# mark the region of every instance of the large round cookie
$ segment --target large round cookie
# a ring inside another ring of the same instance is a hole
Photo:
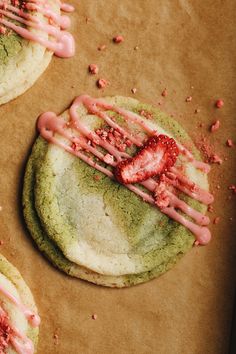
[[[6,33],[0,33],[0,104],[5,103],[23,93],[29,88],[30,88],[47,67],[51,59],[53,52],[48,50],[43,46],[35,42],[23,38],[15,33],[12,29],[6,28]],[[26,28],[45,39],[49,39],[49,35],[46,32],[26,26]],[[48,2],[55,13],[60,13],[60,3],[56,0],[48,0]],[[32,11],[31,15],[38,19],[42,23],[48,23],[48,18],[47,18],[37,11]],[[20,7],[23,1],[23,0],[18,1]],[[14,22],[19,26],[24,26],[16,22]],[[0,27],[4,28],[4,27],[0,22]]]
[[[0,352],[2,349],[4,353],[16,353],[20,352],[16,349],[17,345],[21,346],[21,349],[24,350],[24,343],[32,348],[32,353],[36,353],[38,338],[38,333],[39,331],[38,326],[39,322],[37,313],[37,309],[32,295],[28,287],[15,267],[6,260],[7,259],[0,254],[0,336],[1,334],[0,343]],[[35,318],[33,326],[28,317],[34,316]],[[7,328],[6,323],[10,326],[10,330],[6,333],[3,332]],[[20,303],[18,306],[13,302],[16,300]],[[21,333],[22,340],[19,335],[16,334],[16,331]],[[15,300],[10,300],[10,296],[14,297]],[[8,295],[6,295],[6,291]],[[25,351],[26,353],[26,346]]]
[[[186,228],[175,222],[163,214],[156,208],[144,202],[125,187],[111,180],[87,165],[79,159],[67,153],[57,146],[47,143],[38,137],[28,163],[25,178],[23,199],[25,219],[33,237],[40,248],[54,264],[71,275],[108,286],[125,286],[143,282],[164,272],[183,254],[192,247],[194,240],[193,236]],[[144,110],[152,114],[153,120],[147,124],[156,125],[180,142],[188,145],[198,159],[199,155],[191,140],[178,124],[157,109],[148,105],[141,104],[136,100],[122,97],[106,98],[109,102],[134,112]],[[207,176],[200,171],[191,167],[188,172],[192,179],[202,187],[208,189]],[[92,126],[101,125],[101,120],[87,113],[84,107],[79,107],[80,118]],[[188,204],[200,211],[205,212],[207,207],[188,197],[184,197]],[[63,119],[68,120],[68,112],[64,112]],[[100,174],[100,180],[93,178]]]

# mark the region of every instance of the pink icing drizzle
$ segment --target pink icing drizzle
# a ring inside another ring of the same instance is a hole
[[[108,111],[113,111],[123,116],[125,120],[137,124],[150,135],[154,133],[147,125],[141,117],[134,113],[109,104],[102,100],[92,98],[86,95],[82,95],[75,99],[70,109],[70,122],[67,123],[61,119],[54,112],[48,112],[41,115],[38,121],[38,128],[41,134],[46,140],[55,144],[81,159],[88,164],[113,179],[113,173],[106,168],[96,163],[93,159],[77,149],[73,149],[70,145],[65,144],[57,139],[53,134],[57,133],[67,139],[70,143],[74,143],[81,148],[90,152],[103,162],[105,155],[100,152],[89,144],[86,138],[107,150],[115,159],[108,163],[114,167],[118,162],[124,158],[130,157],[127,153],[123,153],[107,142],[101,139],[96,133],[85,126],[79,119],[77,109],[82,103],[85,106],[89,113],[94,114],[103,119],[109,125],[120,132],[138,146],[142,145],[141,141],[133,136],[130,132],[122,128],[103,111],[101,109]],[[160,208],[162,212],[183,225],[191,231],[195,236],[198,244],[207,244],[210,240],[211,236],[210,232],[206,226],[210,221],[208,217],[192,208],[174,194],[166,187],[165,194],[169,201],[169,206]],[[166,177],[168,183],[193,198],[200,201],[205,204],[209,204],[213,202],[213,196],[207,191],[202,189],[191,181],[185,176],[179,172],[174,166]],[[192,154],[185,148],[182,145],[178,144],[183,155],[187,161],[192,163],[195,167],[201,169],[207,174],[209,171],[208,165],[200,161],[195,160]],[[135,185],[124,185],[132,191],[137,194],[144,200],[156,206],[155,200],[151,194],[143,191]],[[157,182],[151,178],[141,183],[148,191],[153,193],[157,186]],[[187,219],[175,210],[178,209],[193,219],[195,223]],[[69,131],[69,127],[78,131],[82,135],[76,137]]]
[[[10,341],[17,352],[17,353],[22,354],[33,354],[34,350],[34,346],[32,342],[27,336],[23,334],[15,327],[11,325],[12,333],[11,338],[10,336]],[[0,286],[0,292],[22,312],[32,327],[38,327],[40,323],[40,317],[29,309],[18,299],[10,293],[1,285]],[[3,315],[4,311],[0,305],[0,316]]]
[[[13,19],[33,29],[37,29],[42,31],[55,38],[55,40],[46,39],[41,35],[35,33],[27,29],[17,25],[5,19],[0,17],[0,23],[11,29],[24,38],[39,43],[55,53],[55,55],[66,58],[73,56],[75,52],[75,45],[73,36],[69,32],[63,31],[70,26],[70,20],[68,16],[62,16],[56,13],[50,6],[46,0],[35,0],[27,3],[26,8],[30,10],[35,10],[41,13],[46,17],[53,21],[55,25],[43,23],[35,17],[20,9],[0,0],[0,14],[8,18]],[[60,8],[64,11],[70,12],[74,10],[72,6],[60,3]]]

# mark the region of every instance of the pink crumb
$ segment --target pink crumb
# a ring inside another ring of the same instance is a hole
[[[186,98],[186,102],[191,102],[192,100],[192,96],[189,96]]]
[[[161,95],[164,97],[166,97],[168,95],[167,90],[166,88],[165,88],[162,93]]]
[[[211,205],[208,206],[208,211],[211,212],[213,212],[213,206]]]
[[[226,145],[229,147],[233,147],[233,145],[234,145],[232,140],[230,139],[229,138],[226,142]]]
[[[94,175],[94,179],[95,181],[99,181],[101,178],[102,177],[98,175]]]
[[[195,115],[196,114],[200,113],[200,109],[195,109],[194,113],[195,111]]]
[[[114,157],[112,155],[108,154],[106,154],[103,159],[104,162],[108,164],[110,164],[114,162]]]
[[[99,48],[96,48],[100,51],[102,51],[106,49],[106,45],[104,44],[97,47]]]
[[[90,64],[88,67],[89,72],[93,75],[94,75],[98,74],[99,70],[98,65],[96,64]]]
[[[231,185],[227,188],[230,190],[232,190],[232,192],[236,194],[236,186],[235,185]]]
[[[217,163],[221,165],[223,162],[223,161],[217,154],[213,154],[210,158],[210,162],[213,163]]]
[[[213,224],[218,224],[220,220],[220,217],[216,217],[213,221]]]
[[[220,109],[221,108],[224,106],[224,101],[222,99],[218,99],[215,103],[215,106]]]
[[[105,79],[101,79],[103,78],[97,80],[97,86],[99,89],[106,88],[108,85],[109,84],[107,80]]]
[[[0,34],[5,34],[6,32],[6,28],[2,26],[0,26]]]
[[[131,91],[134,95],[137,91],[137,89],[136,88],[132,88]]]
[[[92,319],[95,320],[97,319],[97,314],[92,314]]]
[[[215,131],[219,130],[220,126],[220,122],[218,119],[216,122],[211,125],[210,130],[212,132],[217,132]]]
[[[118,35],[113,38],[113,42],[117,44],[124,42],[124,37],[122,35]]]

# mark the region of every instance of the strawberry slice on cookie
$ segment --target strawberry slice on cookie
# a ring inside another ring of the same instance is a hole
[[[179,151],[176,143],[174,139],[162,134],[160,135],[154,135],[149,138],[144,145],[133,158],[129,158],[118,163],[114,171],[114,175],[119,182],[123,184],[129,184],[141,182],[146,180],[151,177],[155,175],[159,175],[167,171],[174,165],[179,154]]]

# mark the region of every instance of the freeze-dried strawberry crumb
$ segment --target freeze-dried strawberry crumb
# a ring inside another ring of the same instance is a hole
[[[102,51],[106,49],[106,45],[104,44],[97,47],[99,48],[96,48],[100,51]]]
[[[132,88],[131,91],[134,95],[137,91],[137,89],[136,88]]]
[[[108,82],[106,79],[101,79],[103,78],[97,80],[97,85],[99,89],[102,89],[107,87],[109,83]]]
[[[138,111],[139,114],[147,119],[153,119],[153,114],[150,112],[146,110],[142,110],[144,109]]]
[[[118,35],[113,38],[113,42],[117,44],[124,42],[124,37],[122,35]]]
[[[194,110],[195,114],[196,114],[200,113],[200,109],[198,108],[199,109],[195,109],[195,112]]]
[[[12,330],[10,326],[9,325],[9,321],[8,317],[6,313],[0,305],[0,308],[0,348],[0,353],[6,353],[6,349],[8,348],[11,334],[12,334]]]
[[[235,185],[231,185],[227,188],[230,190],[234,193],[236,193],[236,186]]]
[[[216,107],[220,109],[221,108],[223,107],[224,103],[225,102],[221,99],[218,99],[215,104]]]
[[[0,26],[0,34],[5,34],[6,32],[6,28],[4,26]]]
[[[91,73],[93,75],[94,75],[98,74],[99,70],[98,65],[96,64],[90,64],[88,68],[90,74]]]
[[[154,194],[155,204],[161,209],[168,207],[170,203],[170,199],[167,194],[166,191],[166,184],[162,181],[158,183],[155,189]]]
[[[215,219],[214,217],[213,224],[218,224],[220,220],[220,217],[216,217]]]
[[[216,163],[221,165],[223,162],[223,160],[216,154],[214,154],[210,157],[209,162],[212,163]]]
[[[186,102],[191,102],[192,100],[192,96],[189,96],[186,98]]]
[[[210,128],[211,133],[212,132],[217,132],[215,131],[219,130],[220,126],[220,121],[218,120],[216,121],[214,121],[216,122],[212,124]]]
[[[234,145],[232,140],[231,139],[227,139],[226,144],[228,147],[233,147],[233,145]]]
[[[97,319],[97,314],[92,314],[92,319],[95,320]]]
[[[106,154],[103,159],[104,162],[108,164],[112,164],[114,161],[114,157],[110,154]]]
[[[168,93],[167,94],[167,89],[165,88],[162,92],[162,96],[165,97],[166,97]]]
[[[212,205],[208,205],[208,210],[209,212],[213,212],[213,206]]]
[[[71,148],[75,151],[77,151],[81,150],[81,148],[79,144],[74,142],[71,144]]]

